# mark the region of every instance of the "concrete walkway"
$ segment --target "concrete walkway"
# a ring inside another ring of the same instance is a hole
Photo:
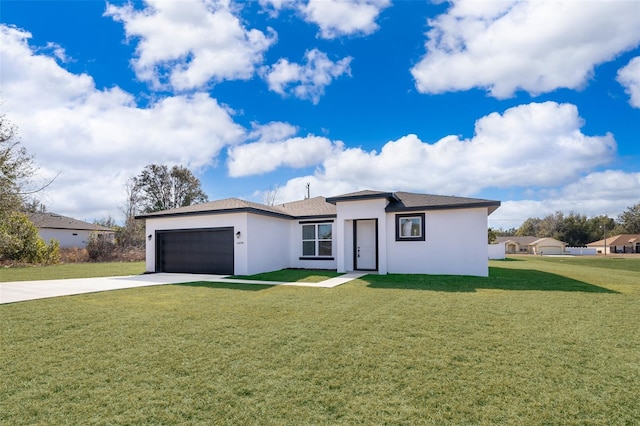
[[[332,288],[365,275],[361,273],[349,273],[317,283],[281,282],[230,279],[223,275],[177,274],[158,273],[132,276],[71,279],[32,281],[12,282],[0,283],[0,304],[55,297],[131,288],[201,281],[245,284],[268,285],[284,285],[327,288]]]

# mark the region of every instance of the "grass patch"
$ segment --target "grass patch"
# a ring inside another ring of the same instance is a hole
[[[20,267],[0,268],[0,282],[43,280],[65,279],[72,278],[85,278],[115,276],[137,275],[145,272],[145,266],[144,262],[110,262],[106,263],[75,263],[46,266]]]
[[[242,279],[268,281],[283,282],[302,282],[315,283],[319,282],[342,275],[342,273],[337,273],[336,271],[328,270],[291,269],[283,269],[283,270],[246,276],[239,275],[229,277],[236,279]]]
[[[640,410],[637,401],[640,390],[640,331],[638,323],[640,300],[640,274],[624,269],[569,265],[532,257],[516,262],[492,262],[490,278],[454,277],[447,284],[438,276],[439,290],[417,276],[403,276],[393,284],[377,285],[382,277],[370,275],[331,290],[305,287],[233,285],[167,285],[0,305],[3,333],[0,348],[0,424],[467,424],[588,424],[592,425],[639,424]],[[448,291],[447,285],[469,286],[469,291]],[[406,290],[411,279],[415,287],[432,291]],[[546,282],[542,288],[533,286],[538,279]]]

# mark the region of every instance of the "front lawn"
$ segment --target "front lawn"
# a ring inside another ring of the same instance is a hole
[[[639,258],[616,262],[574,263],[547,258],[523,257],[516,260],[491,262],[491,277],[366,276],[334,289],[218,283],[197,283],[151,287],[1,305],[2,339],[0,350],[0,424],[468,424],[581,424],[604,425],[640,423],[640,327],[640,287]]]
[[[17,267],[0,267],[0,282],[43,280],[78,278],[106,277],[113,276],[139,275],[145,271],[145,262],[108,262],[106,263],[72,263],[47,266]]]
[[[228,277],[235,279],[244,279],[280,282],[296,282],[317,283],[323,281],[342,275],[343,274],[330,270],[319,270],[297,269],[283,269],[283,270],[246,276],[239,275]]]

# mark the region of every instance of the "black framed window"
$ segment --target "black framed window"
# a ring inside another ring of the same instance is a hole
[[[396,214],[396,241],[425,241],[425,213],[413,213],[411,214]]]
[[[332,257],[332,223],[319,223],[315,224],[302,224],[302,257]]]

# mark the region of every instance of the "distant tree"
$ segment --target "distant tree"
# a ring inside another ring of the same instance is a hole
[[[201,188],[200,181],[187,169],[181,166],[175,166],[170,169],[165,165],[152,164],[145,167],[142,173],[134,178],[134,196],[140,205],[140,211],[146,213],[182,207],[205,202],[209,199]]]
[[[38,199],[30,199],[32,200],[25,201],[23,204],[23,211],[27,213],[45,213],[47,210],[45,205],[41,203]]]
[[[640,233],[640,203],[636,204],[636,205],[628,207],[626,211],[621,214],[618,219],[622,233],[635,234]]]
[[[22,189],[27,180],[35,173],[35,168],[32,156],[28,154],[26,148],[20,146],[20,142],[17,136],[17,130],[15,126],[7,120],[4,114],[0,114],[0,216],[10,214],[8,213],[20,210],[22,203]]]
[[[125,248],[132,247],[144,247],[144,221],[134,218],[141,212],[142,206],[141,192],[136,189],[136,178],[132,177],[124,184],[125,197],[125,201],[121,208],[124,218],[124,226],[116,230],[116,240],[118,245]]]
[[[278,184],[275,184],[275,185],[263,192],[263,203],[269,206],[273,206],[277,203],[279,195],[280,188]]]
[[[523,223],[516,232],[516,236],[537,236],[540,232],[540,228],[541,220],[538,218],[527,218]]]
[[[586,216],[571,212],[566,216],[562,216],[562,220],[558,221],[553,238],[564,242],[573,247],[578,247],[583,246],[592,241],[591,238],[590,227]]]
[[[604,239],[606,234],[607,238],[611,236],[619,233],[619,225],[615,221],[615,220],[604,215],[599,215],[601,216],[596,216],[589,219],[588,222],[589,241],[587,243],[596,241]]]
[[[493,230],[497,237],[516,236],[517,234],[518,229],[516,228],[509,228],[511,229],[503,230],[504,229]]]
[[[488,228],[488,243],[491,244],[496,241],[497,237],[496,232],[492,228]]]

